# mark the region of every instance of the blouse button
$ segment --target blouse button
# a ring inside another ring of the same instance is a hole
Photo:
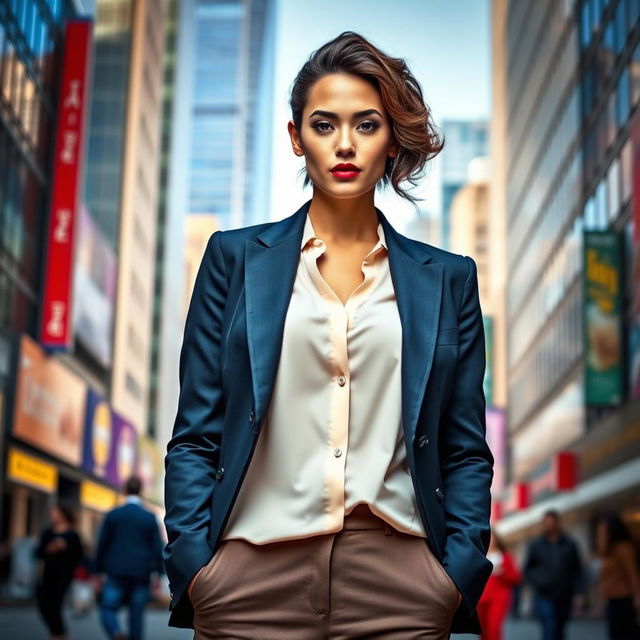
[[[340,448],[336,448],[334,451],[334,456],[337,458],[341,456],[342,455],[342,451]]]
[[[345,376],[340,376],[338,379],[338,383],[341,387],[345,385],[346,384],[346,380]]]

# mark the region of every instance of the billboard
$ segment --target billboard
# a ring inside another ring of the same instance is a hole
[[[112,359],[112,331],[117,272],[117,267],[115,253],[94,222],[85,207],[81,206],[79,215],[76,245],[73,299],[73,331],[75,336],[103,367],[110,367]]]
[[[84,381],[53,356],[49,356],[28,336],[22,335],[18,365],[12,435],[74,466],[79,466],[81,461],[82,441],[87,386]]]
[[[134,426],[114,411],[103,397],[90,388],[87,392],[86,411],[84,426],[84,443],[82,459],[82,466],[87,472],[96,476],[116,487],[120,488],[128,477],[136,471],[137,457],[137,436]]]
[[[49,215],[40,332],[40,342],[48,348],[69,349],[71,341],[72,280],[75,225],[80,194],[80,182],[84,141],[84,126],[86,118],[89,74],[89,53],[92,21],[88,20],[71,20],[66,23],[64,47],[64,55],[58,112],[50,211]]]
[[[623,400],[622,317],[621,255],[622,251],[621,234],[616,231],[584,231],[584,293],[583,314],[585,366],[585,401],[587,406],[617,406]]]
[[[629,377],[628,381],[629,395],[631,399],[640,398],[640,111],[633,119],[631,123],[632,167],[632,226],[630,259],[631,295],[631,308],[628,337],[629,343]]]

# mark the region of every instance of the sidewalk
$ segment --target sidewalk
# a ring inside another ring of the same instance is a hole
[[[47,640],[47,634],[35,608],[23,606],[11,608],[0,608],[0,634],[3,640]],[[171,628],[167,627],[168,611],[149,608],[146,617],[146,630],[145,637],[149,640],[193,640],[193,630]],[[67,612],[65,617],[69,626],[69,640],[107,640],[101,629],[95,611],[85,618],[75,619]],[[599,620],[574,620],[568,626],[567,640],[606,640],[606,630],[603,622]],[[506,627],[505,640],[539,640],[540,634],[537,624],[530,620],[509,621]],[[463,634],[454,634],[451,640],[477,640],[478,636]]]

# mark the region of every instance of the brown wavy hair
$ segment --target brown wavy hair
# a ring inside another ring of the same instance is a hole
[[[303,112],[311,86],[325,75],[335,73],[347,73],[356,75],[367,81],[377,89],[391,122],[392,133],[399,146],[399,152],[395,158],[388,158],[381,182],[386,187],[390,182],[395,192],[413,203],[422,199],[410,194],[400,184],[406,181],[415,187],[423,176],[426,164],[441,151],[444,145],[444,136],[439,134],[433,122],[431,112],[423,98],[422,89],[402,58],[391,57],[376,47],[361,35],[353,31],[345,31],[314,51],[298,73],[294,81],[289,102],[292,112],[292,118],[297,129],[301,132]],[[312,181],[303,167],[305,188]]]

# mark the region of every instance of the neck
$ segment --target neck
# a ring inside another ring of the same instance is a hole
[[[374,192],[373,190],[357,198],[341,199],[333,198],[315,188],[308,213],[316,233],[329,244],[342,245],[349,245],[355,243],[365,243],[376,242],[378,238],[377,230],[378,220],[373,198]]]

